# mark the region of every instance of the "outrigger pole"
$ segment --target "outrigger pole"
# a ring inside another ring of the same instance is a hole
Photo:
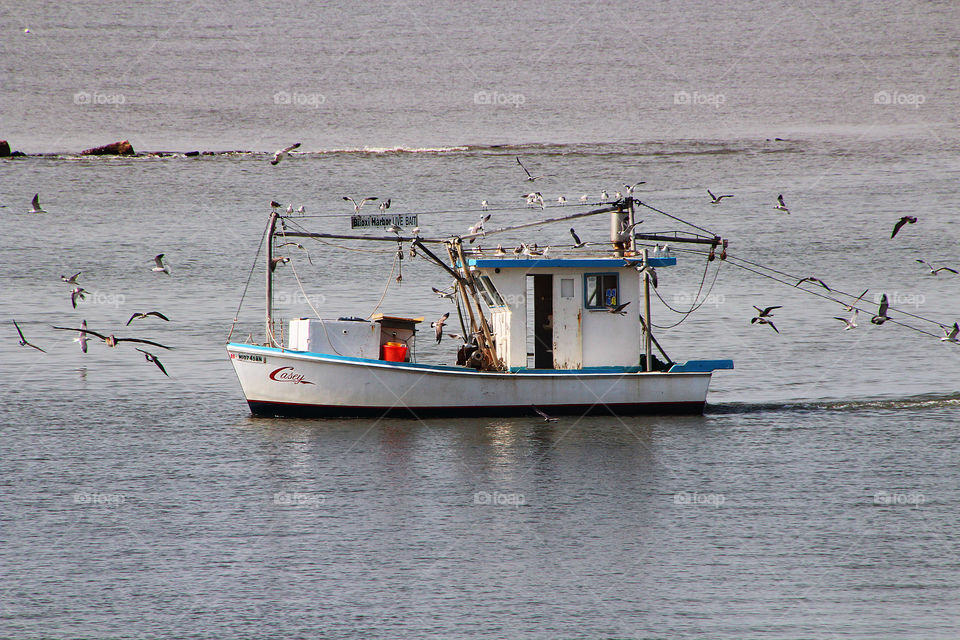
[[[265,330],[267,343],[272,346],[278,346],[273,335],[272,309],[273,305],[273,241],[278,213],[274,210],[271,214],[268,225],[266,255],[266,286],[265,291],[266,299]]]

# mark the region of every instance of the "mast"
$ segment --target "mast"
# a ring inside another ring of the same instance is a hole
[[[278,213],[274,210],[271,214],[268,225],[266,255],[266,281],[265,294],[266,298],[265,315],[265,322],[266,344],[273,346],[278,346],[273,336],[273,321],[272,317],[273,299],[273,239],[275,231],[276,222],[278,218]]]
[[[643,272],[644,278],[644,301],[645,309],[644,313],[645,317],[645,334],[644,338],[645,346],[646,372],[652,371],[652,331],[651,312],[650,289],[650,274],[648,260],[648,249],[644,248],[642,254],[644,268]]]

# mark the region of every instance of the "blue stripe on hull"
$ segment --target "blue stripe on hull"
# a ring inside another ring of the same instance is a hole
[[[324,417],[328,418],[359,417],[423,418],[445,417],[538,416],[531,406],[518,405],[514,406],[426,407],[373,407],[301,404],[257,401],[248,401],[252,413],[257,416],[284,417]],[[705,402],[684,402],[652,403],[546,405],[538,407],[550,415],[595,415],[608,416],[631,415],[691,415],[702,414]]]

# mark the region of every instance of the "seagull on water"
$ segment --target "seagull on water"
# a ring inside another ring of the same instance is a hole
[[[888,296],[884,293],[881,298],[879,305],[878,314],[871,318],[871,323],[877,325],[881,325],[886,322],[889,318],[887,315],[888,307]]]
[[[782,211],[788,214],[790,213],[789,209],[786,207],[782,193],[777,196],[778,204],[773,208],[776,210]]]
[[[144,354],[146,361],[154,363],[168,378],[169,375],[160,361],[155,355],[144,350],[137,348],[135,349]]]
[[[277,151],[271,161],[271,165],[276,165],[285,157],[292,151],[300,147],[301,143],[298,142]]]
[[[28,346],[38,350],[45,353],[47,352],[45,350],[29,342],[25,337],[22,331],[14,319],[13,323],[19,335],[19,342],[20,346]]]
[[[917,221],[917,217],[911,216],[902,216],[897,222],[894,227],[891,236],[892,240],[899,232],[904,225],[909,224],[915,224]]]
[[[133,320],[144,319],[151,316],[156,317],[167,322],[170,319],[163,314],[157,311],[152,311],[144,313],[138,312],[133,313],[127,322],[125,326],[129,326]]]
[[[64,275],[61,275],[60,277],[62,281],[68,284],[75,285],[79,285],[77,280],[79,276],[80,276],[82,272],[78,272],[68,278]]]
[[[108,347],[115,347],[121,342],[134,342],[148,344],[169,350],[171,348],[156,342],[144,339],[124,338],[118,338],[113,335],[106,336],[88,329],[84,326],[82,329],[53,326],[53,329],[80,332],[94,336],[104,341]]]
[[[360,209],[363,207],[366,202],[370,202],[375,201],[379,198],[375,197],[366,197],[361,200],[359,204],[352,198],[347,196],[342,196],[343,200],[353,203],[355,210],[355,214],[359,214]]]
[[[960,325],[956,321],[952,327],[953,328],[944,328],[945,335],[939,339],[942,341],[956,343],[960,343],[960,338],[958,338],[958,334],[960,334]]]
[[[163,272],[170,276],[170,272],[168,266],[163,264],[163,259],[166,254],[160,253],[162,254],[158,254],[154,257],[155,265],[152,269],[153,272]]]
[[[28,213],[33,213],[37,214],[44,213],[48,213],[44,210],[43,210],[39,203],[39,194],[37,193],[33,198],[31,202],[32,208]]]
[[[852,316],[850,318],[838,317],[835,316],[834,318],[841,321],[845,323],[844,330],[850,330],[854,329],[858,326],[857,323],[859,312],[860,311],[855,309]]]
[[[573,228],[571,227],[569,230],[575,244],[573,246],[574,249],[583,247],[586,243],[582,241]]]
[[[917,259],[916,261],[926,266],[929,270],[928,275],[938,275],[940,271],[947,271],[954,274],[958,274],[958,271],[952,268],[946,267],[940,267],[935,269],[932,265],[921,259]]]
[[[725,194],[717,196],[712,193],[708,188],[707,192],[711,199],[711,204],[720,204],[722,199],[729,197],[735,197],[731,194]]]
[[[534,405],[530,405],[536,413],[544,419],[544,422],[558,422],[559,418],[551,416],[544,412]]]
[[[527,169],[523,164],[518,155],[516,158],[517,162],[525,172],[527,176],[526,180],[532,182],[545,176],[543,175],[533,176]]]
[[[443,333],[443,326],[450,314],[449,312],[445,312],[437,321],[431,323],[430,327],[435,329],[436,344],[440,344]]]

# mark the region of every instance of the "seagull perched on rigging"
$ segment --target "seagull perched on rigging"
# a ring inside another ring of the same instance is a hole
[[[53,329],[80,332],[94,336],[104,341],[108,347],[115,347],[121,342],[134,342],[148,344],[166,349],[171,349],[171,348],[156,342],[144,339],[124,338],[118,338],[113,335],[106,336],[97,332],[90,330],[85,327],[81,329],[53,326]]]
[[[343,200],[353,203],[355,210],[355,214],[359,214],[360,209],[363,207],[366,202],[371,202],[379,199],[376,197],[366,197],[361,200],[359,204],[351,197],[347,196],[342,196]]]
[[[33,198],[31,202],[32,207],[28,213],[40,214],[41,213],[48,213],[44,210],[43,210],[39,203],[39,194],[37,193]]]
[[[891,234],[891,239],[893,239],[899,232],[904,225],[909,224],[915,224],[917,221],[917,217],[911,216],[902,216],[895,225]]]
[[[588,194],[583,194],[579,199],[580,203],[586,203],[588,200]]]
[[[483,210],[487,210],[489,208],[489,204],[488,200],[485,199],[481,201],[481,206]]]
[[[783,196],[782,194],[779,194],[777,198],[778,204],[773,208],[776,210],[782,211],[788,214],[790,213],[789,209],[786,207]]]
[[[64,275],[61,275],[60,277],[62,281],[68,284],[75,285],[79,285],[77,280],[79,276],[80,276],[82,272],[78,272],[68,278]]]
[[[952,268],[948,267],[940,267],[935,269],[932,265],[921,259],[917,259],[916,261],[926,266],[929,270],[928,275],[938,275],[940,271],[947,271],[954,274],[958,274],[958,271]]]
[[[380,212],[385,212],[391,205],[391,200],[389,197],[387,200],[380,203],[379,208]]]
[[[170,276],[170,272],[168,266],[163,264],[163,259],[166,254],[160,253],[162,254],[158,254],[154,257],[155,265],[152,269],[153,272],[163,272]]]
[[[632,196],[635,188],[638,186],[647,183],[644,181],[639,181],[631,185],[624,183],[623,185],[625,192],[628,196]]]
[[[838,317],[835,316],[834,318],[841,321],[845,323],[844,330],[850,330],[854,329],[858,326],[857,323],[859,312],[860,311],[855,309],[852,316],[850,318]]]
[[[47,352],[45,350],[29,342],[25,337],[22,331],[14,319],[12,324],[14,324],[19,336],[19,342],[20,346],[28,346],[45,353]]]
[[[526,180],[532,182],[545,176],[543,175],[533,176],[527,169],[523,164],[517,155],[516,160],[521,167],[527,175]]]
[[[574,242],[573,249],[584,247],[586,243],[582,241],[573,228],[571,227],[569,230]]]
[[[605,200],[609,199],[609,196],[607,191],[605,190],[603,190],[600,195],[601,200]]]
[[[809,282],[817,284],[821,286],[828,291],[832,291],[832,289],[825,283],[821,280],[813,276],[809,276],[801,279],[793,286],[797,287],[804,282]]]
[[[276,267],[289,262],[291,258],[283,256],[278,256],[280,257],[273,258],[271,262],[270,268],[271,272],[275,271]]]
[[[531,206],[539,204],[540,208],[543,209],[545,205],[544,204],[544,200],[542,194],[539,192],[531,192],[520,197],[526,198],[526,204]]]
[[[276,165],[285,157],[292,151],[300,147],[301,143],[298,142],[279,150],[275,152],[274,156],[270,163],[272,165]]]
[[[445,312],[437,321],[431,323],[430,327],[435,329],[436,344],[440,344],[443,333],[443,326],[450,314],[449,312]]]
[[[711,204],[720,204],[722,199],[729,197],[735,197],[731,194],[725,194],[717,196],[712,193],[708,188],[707,192],[711,199]]]
[[[391,224],[388,228],[387,226],[386,232],[393,233],[399,236],[399,234],[403,231],[402,227],[399,226],[395,224]]]
[[[170,319],[163,314],[157,311],[152,311],[144,313],[138,312],[133,313],[127,322],[125,326],[129,326],[133,320],[144,319],[151,316],[156,317],[167,322]]]
[[[296,247],[305,252],[308,258],[309,263],[312,265],[312,259],[308,250],[301,244],[296,242],[291,242],[289,241],[278,245],[278,249],[288,245],[292,245]]]
[[[559,197],[558,195],[557,201],[561,207],[562,206],[565,205],[567,200],[566,199],[564,195],[560,195]]]
[[[468,233],[472,235],[481,234],[479,235],[485,236],[484,224],[491,218],[491,214],[486,214],[482,216],[478,222],[468,228]],[[476,239],[471,237],[470,241],[471,243]]]
[[[944,328],[945,335],[939,339],[942,341],[956,343],[960,343],[960,338],[958,338],[958,334],[960,334],[960,325],[956,321],[952,327],[953,328]]]
[[[279,202],[272,200],[270,204],[271,208],[275,210],[281,207],[282,206]]]
[[[871,318],[871,323],[877,325],[881,325],[886,322],[889,318],[887,315],[888,307],[888,297],[884,292],[879,303],[878,314]]]
[[[144,354],[146,361],[154,363],[161,371],[165,375],[169,378],[169,375],[160,361],[155,355],[144,350],[136,348],[136,350]]]

